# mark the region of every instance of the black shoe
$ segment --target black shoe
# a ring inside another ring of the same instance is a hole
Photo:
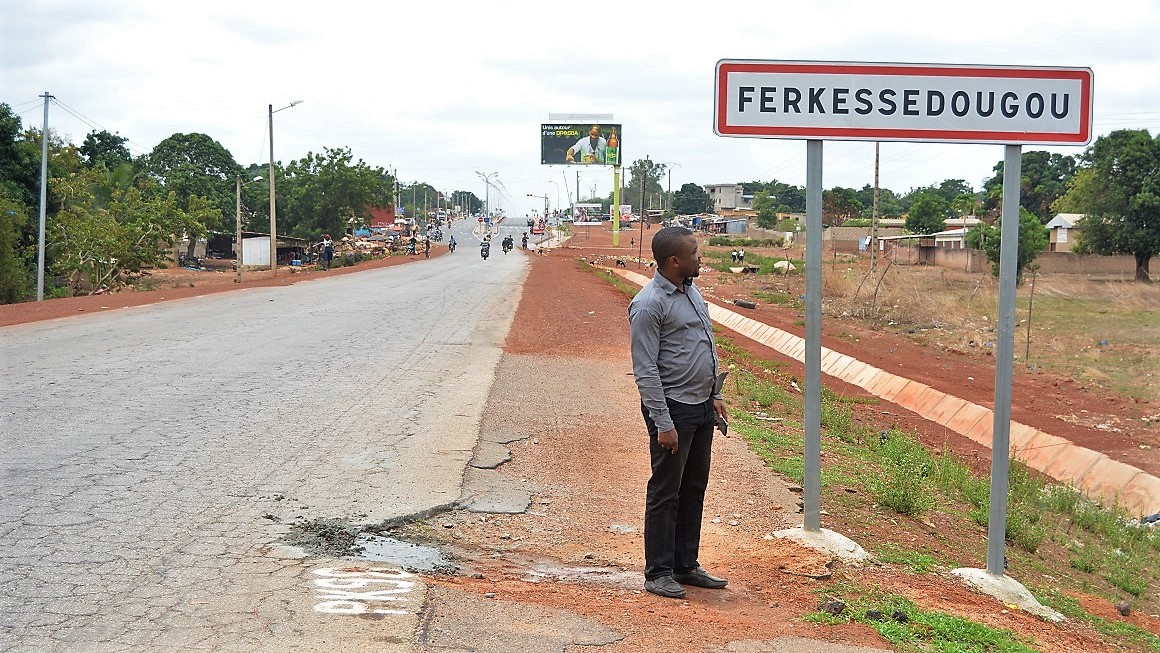
[[[699,566],[689,572],[681,574],[674,574],[673,577],[677,582],[699,587],[713,589],[721,589],[726,587],[728,582],[727,579],[715,577],[711,575],[705,570]]]
[[[663,576],[655,579],[645,580],[645,589],[649,592],[667,598],[683,598],[686,594],[686,590],[671,576]]]

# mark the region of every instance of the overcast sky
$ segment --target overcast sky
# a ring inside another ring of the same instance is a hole
[[[805,185],[804,141],[726,138],[713,134],[714,67],[720,59],[851,61],[1089,67],[1094,71],[1094,135],[1128,127],[1160,132],[1160,10],[1156,1],[1089,2],[833,2],[579,3],[440,1],[376,3],[220,0],[175,3],[138,0],[0,0],[0,100],[11,105],[27,125],[42,125],[42,92],[51,92],[50,127],[78,146],[93,128],[125,136],[135,157],[175,133],[205,133],[219,142],[242,164],[268,163],[267,108],[305,101],[274,116],[275,159],[286,161],[344,146],[369,165],[397,170],[401,182],[424,181],[443,191],[470,190],[482,197],[485,186],[475,172],[496,173],[505,190],[503,209],[519,215],[543,205],[528,192],[566,205],[576,186],[576,167],[540,165],[539,125],[552,113],[611,114],[623,127],[623,162],[645,157],[672,164],[671,186],[775,179]],[[880,184],[897,192],[960,177],[978,189],[1002,156],[1002,146],[883,143]],[[874,144],[830,141],[825,146],[824,187],[873,184]],[[611,168],[584,168],[579,176],[582,195],[611,189]],[[1075,155],[1083,148],[1025,146]]]

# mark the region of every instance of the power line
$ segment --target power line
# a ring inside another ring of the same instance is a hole
[[[104,131],[108,133],[115,133],[106,128],[95,121],[86,117],[77,110],[65,104],[55,97],[51,101],[67,113],[80,121],[95,131]],[[137,150],[139,154],[146,154],[151,150],[127,138],[121,137],[125,139],[125,143],[131,144]]]

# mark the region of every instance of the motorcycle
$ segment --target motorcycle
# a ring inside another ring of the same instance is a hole
[[[489,255],[490,245],[485,242],[481,247],[481,256],[485,261]]]
[[[510,252],[513,248],[513,244],[509,241],[504,241],[502,245],[503,252],[505,255]]]

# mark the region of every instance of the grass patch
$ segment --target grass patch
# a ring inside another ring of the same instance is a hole
[[[804,306],[804,302],[798,297],[785,292],[769,291],[756,291],[751,294],[756,299],[762,301],[768,304],[790,307],[797,307]]]
[[[1036,653],[1037,649],[1008,630],[994,628],[942,612],[920,610],[915,604],[903,597],[874,593],[840,598],[846,603],[846,612],[835,616],[821,611],[806,616],[805,620],[816,623],[831,624],[860,623],[874,629],[878,634],[903,650],[954,652],[968,653],[998,651],[1006,653]],[[905,621],[898,620],[893,615],[905,615]]]
[[[1126,640],[1134,644],[1145,647],[1149,650],[1160,652],[1160,637],[1143,628],[1127,622],[1121,621],[1110,622],[1100,617],[1088,613],[1075,598],[1064,594],[1058,590],[1054,589],[1035,597],[1043,604],[1049,606],[1070,619],[1087,623],[1100,633],[1119,639]]]
[[[932,556],[919,552],[905,550],[891,543],[882,543],[875,552],[876,558],[882,562],[901,565],[909,567],[916,573],[921,574],[928,573],[937,564],[937,560]]]

